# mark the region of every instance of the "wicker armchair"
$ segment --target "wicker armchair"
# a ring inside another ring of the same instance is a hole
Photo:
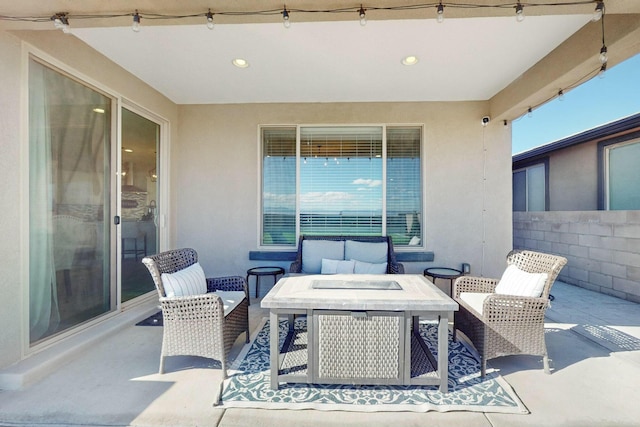
[[[198,356],[220,360],[224,377],[227,378],[226,365],[226,358],[237,337],[244,331],[246,335],[246,342],[249,342],[248,303],[248,290],[245,279],[239,276],[207,278],[207,293],[202,295],[167,297],[161,279],[162,273],[174,273],[196,263],[198,259],[196,250],[186,248],[171,250],[143,258],[142,261],[148,269],[157,289],[162,310],[164,330],[159,372],[164,373],[164,358],[168,356],[183,355]],[[244,291],[245,298],[231,311],[224,316],[223,301],[217,291]]]
[[[548,273],[541,297],[526,297],[492,293],[500,280],[487,278],[464,276],[457,279],[454,284],[454,298],[459,305],[459,309],[454,316],[454,340],[456,330],[462,331],[472,342],[481,356],[481,375],[485,377],[487,360],[500,356],[522,354],[543,356],[544,371],[550,374],[549,363],[544,334],[544,322],[545,312],[549,304],[549,292],[557,276],[568,260],[563,257],[525,250],[514,250],[507,255],[507,265],[514,264],[521,270],[531,273]],[[484,299],[482,314],[459,297],[464,292],[491,294]]]

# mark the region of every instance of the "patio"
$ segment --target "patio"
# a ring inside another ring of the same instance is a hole
[[[498,358],[489,362],[514,389],[531,413],[527,415],[492,414],[463,412],[435,413],[371,413],[266,410],[213,408],[212,403],[220,388],[221,372],[219,368],[210,368],[207,360],[175,357],[167,359],[165,375],[157,375],[162,329],[158,327],[137,327],[134,323],[155,311],[155,303],[138,306],[126,315],[109,321],[112,332],[90,348],[68,359],[68,363],[54,373],[22,390],[0,392],[0,426],[28,425],[51,426],[81,425],[88,426],[237,426],[250,424],[263,426],[326,425],[356,426],[360,425],[501,426],[523,425],[540,426],[593,426],[634,425],[640,417],[640,408],[637,404],[637,380],[640,374],[640,311],[637,304],[557,282],[552,290],[556,298],[547,314],[547,339],[553,372],[546,376],[541,369],[541,358],[524,356]],[[252,331],[266,313],[255,299],[249,308]],[[240,352],[243,342],[240,338],[232,351],[232,358]],[[125,323],[115,324],[126,317]]]

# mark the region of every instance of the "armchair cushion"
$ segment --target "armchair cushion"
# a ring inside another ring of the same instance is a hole
[[[207,293],[207,285],[204,271],[198,262],[197,262],[181,270],[171,273],[162,273],[161,275],[162,287],[163,285],[167,297],[181,296],[200,295]]]
[[[495,290],[496,293],[500,294],[531,297],[541,297],[548,276],[546,273],[530,273],[519,269],[516,265],[512,264],[507,267]]]
[[[468,305],[467,306],[475,311],[482,316],[483,313],[483,306],[484,302],[488,296],[492,295],[492,293],[467,292],[466,292],[461,292],[459,299]]]
[[[355,263],[354,273],[359,274],[385,274],[387,270],[387,262],[377,263],[372,263],[355,260],[351,260]]]
[[[323,258],[340,260],[344,260],[344,241],[320,240],[304,240],[302,243],[302,272],[309,274],[321,274],[322,260]]]
[[[321,274],[353,274],[355,264],[353,260],[336,260],[323,258],[322,263]]]
[[[374,264],[387,263],[388,243],[386,242],[365,242],[350,240],[346,240],[344,248],[344,259],[350,259]]]

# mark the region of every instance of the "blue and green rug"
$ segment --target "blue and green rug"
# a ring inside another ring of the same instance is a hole
[[[527,409],[504,379],[494,372],[488,373],[483,380],[480,376],[480,364],[467,348],[460,342],[453,342],[449,333],[449,393],[441,393],[437,386],[394,386],[360,385],[281,384],[279,390],[271,390],[270,385],[269,322],[266,318],[264,324],[236,359],[224,385],[220,405],[226,408],[236,407],[274,409],[297,409],[334,410],[364,412],[383,412],[406,411],[419,412],[436,411],[440,412],[463,411],[527,414]],[[437,324],[420,323],[420,333],[437,360]],[[284,320],[280,322],[280,345],[284,342],[287,326]],[[295,328],[306,329],[306,318],[297,318]]]

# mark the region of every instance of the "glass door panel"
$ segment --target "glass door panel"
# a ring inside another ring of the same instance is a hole
[[[114,309],[113,290],[110,279],[111,187],[111,113],[112,99],[92,88],[31,58],[29,65],[29,340],[32,345]]]
[[[125,302],[154,290],[154,283],[146,268],[140,261],[144,256],[157,253],[158,243],[157,217],[158,197],[158,152],[160,132],[160,125],[123,107],[122,112],[121,217],[121,301]]]

